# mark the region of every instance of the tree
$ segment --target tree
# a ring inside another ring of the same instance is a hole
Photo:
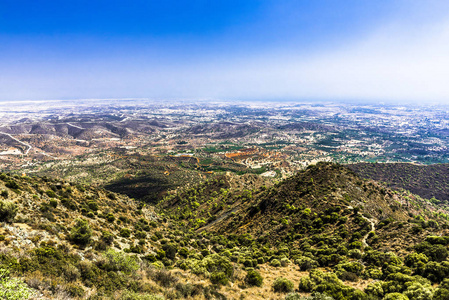
[[[92,235],[92,231],[89,225],[87,220],[79,219],[75,219],[75,224],[71,231],[70,236],[70,240],[76,244],[83,245],[85,245],[89,243]]]

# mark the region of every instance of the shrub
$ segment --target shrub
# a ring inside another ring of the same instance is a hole
[[[304,300],[304,299],[301,295],[301,294],[294,292],[295,293],[291,293],[287,294],[285,298],[283,299],[286,300]]]
[[[101,240],[108,245],[112,244],[114,238],[113,234],[107,231],[102,231],[102,233]]]
[[[187,258],[187,257],[189,254],[189,252],[187,248],[184,247],[180,249],[178,253],[181,256],[185,258]]]
[[[131,233],[130,229],[126,228],[122,228],[120,231],[120,236],[123,237],[127,238],[130,237]]]
[[[358,249],[350,249],[348,253],[349,257],[356,259],[358,259],[362,258],[362,252]]]
[[[364,267],[361,263],[357,262],[348,262],[346,263],[342,263],[337,265],[335,268],[340,271],[345,271],[349,272],[354,273],[357,275],[361,275],[362,271],[363,271]]]
[[[222,285],[226,285],[228,282],[228,278],[224,272],[214,272],[210,274],[210,281],[214,284]]]
[[[89,209],[91,209],[93,211],[97,211],[99,207],[98,208],[98,204],[94,201],[89,201],[88,204]]]
[[[449,290],[440,287],[436,289],[434,294],[432,300],[445,300],[449,299]]]
[[[249,270],[245,278],[245,282],[250,286],[255,286],[259,287],[262,286],[263,282],[263,278],[260,274],[260,273],[254,270]]]
[[[134,233],[136,234],[134,234],[136,238],[141,239],[145,239],[146,237],[146,233],[142,231],[139,231],[139,230]]]
[[[335,299],[325,294],[321,294],[321,293],[316,292],[311,295],[302,297],[299,293],[291,293],[287,295],[286,294],[285,300],[333,300]]]
[[[277,277],[279,278],[276,278],[272,285],[272,288],[274,292],[283,293],[287,293],[293,291],[293,287],[294,287],[293,283],[289,280],[285,278],[281,277]]]
[[[5,184],[5,186],[9,188],[14,190],[18,190],[20,188],[18,184],[16,184],[18,183],[12,180],[8,180]]]
[[[68,281],[74,281],[80,278],[81,275],[78,269],[74,265],[70,264],[68,264],[62,268],[62,273],[63,271],[64,276],[67,280]],[[22,264],[22,259],[21,262]]]
[[[415,250],[420,253],[424,253],[429,259],[436,261],[441,261],[445,260],[448,255],[448,252],[446,247],[440,244],[437,244],[433,245],[428,242],[423,242],[414,246]]]
[[[14,278],[9,278],[9,271],[0,267],[0,299],[9,300],[15,300],[28,299],[33,295],[32,291],[26,284],[19,280]]]
[[[137,258],[134,256],[128,255],[125,253],[113,250],[114,249],[110,249],[104,254],[105,262],[102,267],[109,271],[121,271],[126,274],[129,274],[138,270],[139,268],[139,264]]]
[[[3,222],[12,222],[16,215],[18,210],[17,205],[11,202],[7,201],[0,201],[0,221]]]
[[[304,256],[303,257],[296,259],[295,262],[300,268],[301,271],[305,271],[318,267],[318,262],[308,257]]]
[[[56,197],[56,193],[52,190],[48,190],[44,193],[48,194],[46,195],[52,198],[55,198]]]
[[[357,274],[356,274],[352,272],[344,271],[340,273],[339,274],[339,278],[345,281],[350,281],[354,282],[358,281],[359,278],[358,278]]]
[[[386,295],[383,299],[384,300],[409,300],[409,298],[407,296],[403,295],[400,293],[390,293]]]
[[[65,288],[67,292],[70,296],[79,298],[84,296],[85,292],[83,288],[78,284],[70,283],[72,284],[68,284]]]
[[[289,259],[285,257],[283,258],[281,258],[280,262],[282,267],[286,267],[287,265],[291,263]]]
[[[155,272],[153,279],[156,281],[162,286],[166,288],[171,286],[177,283],[178,279],[178,278],[172,275],[169,271],[165,270],[157,270],[159,271]]]
[[[157,259],[161,260],[162,259],[166,257],[166,254],[164,250],[161,249],[156,251],[156,255]]]
[[[422,263],[425,264],[428,262],[428,257],[423,253],[418,253],[414,252],[407,255],[404,260],[406,266],[411,267],[416,267],[420,264]]]
[[[50,206],[54,208],[56,208],[58,204],[58,201],[54,199],[51,199],[49,202],[49,206]]]
[[[281,262],[277,259],[273,259],[270,263],[271,266],[275,267],[279,267],[281,266]]]
[[[75,219],[75,224],[72,229],[70,235],[70,240],[76,244],[83,245],[84,245],[88,244],[90,240],[92,235],[92,231],[89,225],[87,220],[79,219]]]
[[[162,245],[162,248],[165,252],[166,257],[170,259],[174,259],[176,255],[177,251],[177,245],[170,243]]]
[[[429,284],[423,284],[419,282],[413,282],[408,286],[406,291],[403,293],[410,299],[419,300],[423,300],[432,299],[433,293],[434,292],[432,286]]]
[[[214,272],[224,272],[228,278],[232,277],[234,270],[231,262],[225,257],[223,257],[217,254],[213,254],[208,256],[202,261],[207,271],[211,273]]]
[[[111,213],[110,213],[106,215],[106,219],[109,220],[107,221],[111,223],[115,221],[115,216]]]
[[[152,254],[147,254],[149,255],[146,255],[142,258],[150,262],[156,262],[157,260],[156,256]]]

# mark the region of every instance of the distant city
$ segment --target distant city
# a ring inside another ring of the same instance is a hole
[[[338,103],[250,102],[173,102],[165,103],[142,100],[79,100],[81,101],[21,102],[0,102],[0,166],[7,170],[19,169],[31,173],[66,164],[103,164],[114,159],[114,153],[148,155],[208,174],[216,172],[255,173],[268,177],[286,177],[319,160],[342,163],[371,162],[410,162],[420,164],[444,163],[449,162],[449,108],[441,106],[361,105]]]

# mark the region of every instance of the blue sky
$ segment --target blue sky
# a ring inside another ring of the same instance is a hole
[[[0,0],[0,100],[106,98],[198,99],[291,100],[355,100],[429,102],[449,102],[449,44],[449,2],[436,0],[420,1],[392,0],[388,1],[324,0],[295,1],[283,0],[219,0],[188,1],[180,0],[90,1]]]

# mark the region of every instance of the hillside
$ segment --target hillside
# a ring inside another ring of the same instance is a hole
[[[375,182],[361,179],[347,168],[333,164],[321,163],[272,186],[253,173],[240,176],[229,174],[216,176],[196,185],[173,191],[154,207],[106,190],[43,177],[31,177],[0,174],[0,292],[24,293],[19,297],[8,299],[44,299],[325,299],[392,299],[397,292],[411,299],[446,299],[449,294],[449,281],[443,279],[449,275],[448,249],[449,237],[447,210],[412,194],[395,192]]]
[[[225,176],[168,197],[159,206],[169,211],[172,218],[180,220],[185,226],[195,228],[199,232],[213,232],[218,235],[232,237],[247,245],[264,245],[254,252],[258,261],[276,265],[278,261],[295,262],[301,271],[319,267],[334,270],[328,276],[335,276],[346,281],[357,281],[364,289],[366,296],[356,290],[345,290],[337,278],[331,279],[332,286],[320,286],[320,279],[312,278],[321,271],[315,270],[307,277],[299,279],[299,291],[307,292],[314,291],[325,292],[337,299],[382,299],[387,291],[375,295],[371,289],[384,283],[373,280],[395,281],[397,276],[422,275],[438,283],[443,277],[435,277],[430,270],[407,263],[413,257],[426,253],[424,260],[440,265],[439,260],[447,267],[447,243],[430,237],[436,235],[446,237],[449,233],[447,209],[436,206],[415,195],[393,191],[375,182],[361,179],[347,168],[334,164],[320,163],[272,187],[233,191],[231,180]],[[432,256],[433,250],[443,252],[443,257]],[[406,286],[401,286],[396,292],[406,293]],[[269,249],[275,249],[278,254],[273,256]],[[409,277],[406,281],[413,282],[417,277]],[[390,269],[389,264],[394,261],[395,267]],[[431,282],[421,280],[430,286]]]
[[[436,218],[438,214],[447,211],[413,195],[400,193],[390,190],[375,182],[362,180],[347,168],[333,164],[320,163],[270,188],[236,190],[231,188],[232,177],[223,177],[205,183],[197,188],[191,188],[184,193],[169,197],[161,204],[163,209],[172,212],[173,217],[184,221],[189,226],[202,230],[212,231],[219,234],[228,233],[242,234],[247,233],[257,237],[258,241],[275,245],[289,241],[298,246],[304,237],[313,235],[332,236],[338,231],[346,232],[345,242],[358,240],[350,235],[361,236],[371,231],[371,223],[378,224],[390,220],[407,224],[406,227],[414,225],[409,219],[421,217],[425,219]],[[382,244],[376,245],[384,249],[395,246],[398,250],[403,248],[401,242],[410,243],[409,239],[418,240],[417,235],[404,233],[400,240],[390,241],[389,245]],[[447,223],[447,219],[443,218],[439,222]],[[392,243],[399,242],[398,246]]]
[[[100,189],[47,178],[13,176],[0,173],[0,299],[27,299],[26,295],[34,299],[164,299],[164,295],[170,299],[197,295],[196,299],[209,299],[218,293],[215,287],[203,280],[200,276],[178,269],[175,274],[164,269],[164,266],[171,269],[176,261],[190,254],[200,253],[203,248],[210,243],[209,238],[177,228],[167,219],[155,212],[153,208],[124,196]],[[216,263],[211,257],[209,263]]]
[[[405,189],[410,191],[415,194],[427,199],[435,198],[441,201],[449,201],[449,164],[420,165],[405,163],[359,163],[346,166],[362,177],[384,182],[389,187],[396,189]]]

